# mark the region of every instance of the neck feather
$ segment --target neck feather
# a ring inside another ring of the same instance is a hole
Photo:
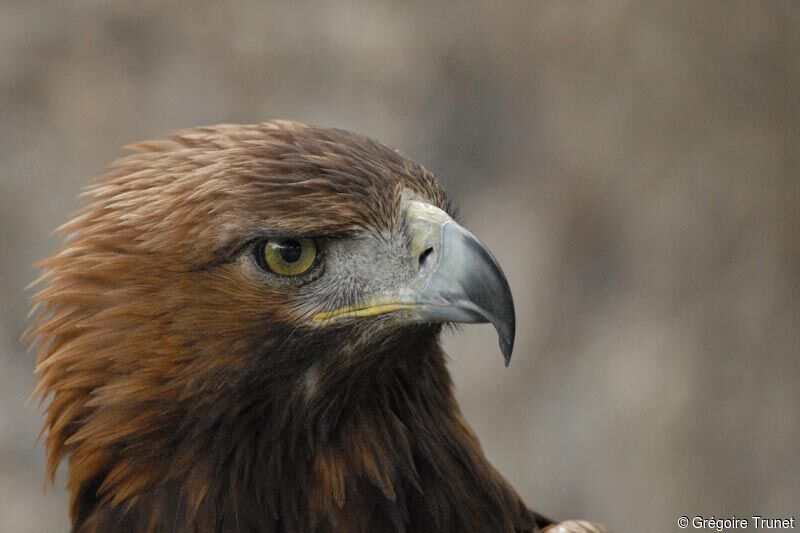
[[[208,416],[212,421],[190,438],[177,439],[178,446],[160,457],[115,455],[113,473],[121,482],[109,481],[109,475],[84,480],[73,493],[73,519],[79,531],[166,529],[209,531],[535,531],[535,517],[485,459],[478,442],[457,408],[443,354],[433,338],[426,346],[412,346],[390,355],[400,362],[377,370],[371,380],[351,379],[335,385],[341,393],[332,397],[310,382],[280,408],[267,402],[240,402],[236,412]]]

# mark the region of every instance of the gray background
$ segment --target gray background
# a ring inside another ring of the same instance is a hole
[[[23,405],[32,386],[33,357],[17,341],[26,321],[25,285],[35,276],[29,265],[58,246],[49,232],[78,208],[78,189],[122,153],[118,146],[190,125],[286,118],[352,129],[376,137],[419,160],[438,175],[462,209],[467,226],[491,246],[507,272],[518,305],[518,344],[511,367],[504,370],[493,331],[487,326],[468,327],[446,339],[461,403],[493,462],[532,507],[557,517],[592,517],[622,532],[673,532],[678,515],[788,515],[800,512],[800,402],[798,336],[800,321],[800,184],[797,177],[800,106],[800,2],[670,2],[657,5],[632,2],[285,2],[18,2],[0,2],[0,302],[0,530],[6,532],[64,531],[67,527],[63,474],[54,489],[43,489],[43,449],[35,443],[41,417],[35,406]]]

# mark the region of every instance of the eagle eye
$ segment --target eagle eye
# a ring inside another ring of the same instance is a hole
[[[317,245],[313,239],[305,238],[289,238],[275,239],[271,238],[261,241],[255,250],[256,262],[265,270],[281,276],[297,276],[306,272],[314,265],[317,255]]]

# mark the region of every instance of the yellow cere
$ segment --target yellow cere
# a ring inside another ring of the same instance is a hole
[[[452,222],[452,218],[444,211],[428,203],[410,198],[405,201],[407,216],[413,229],[411,247],[412,251],[417,257],[424,251],[434,233],[441,233],[443,227],[447,222]]]
[[[412,309],[415,305],[402,303],[377,303],[372,305],[350,306],[331,311],[325,311],[315,314],[312,319],[318,322],[334,320],[342,317],[357,318],[361,318],[375,316],[401,310]]]

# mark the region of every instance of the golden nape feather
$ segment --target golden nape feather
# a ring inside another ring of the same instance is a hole
[[[495,326],[507,364],[514,341],[514,308],[508,281],[488,248],[461,226],[439,183],[421,165],[371,139],[341,130],[277,121],[252,125],[224,125],[183,130],[159,140],[138,143],[83,193],[85,207],[60,230],[65,244],[37,266],[42,270],[32,302],[36,313],[27,334],[38,346],[36,397],[47,402],[45,428],[49,478],[66,459],[73,531],[511,531],[557,531],[551,521],[527,509],[516,493],[491,466],[458,409],[438,338],[443,323],[490,322]]]

